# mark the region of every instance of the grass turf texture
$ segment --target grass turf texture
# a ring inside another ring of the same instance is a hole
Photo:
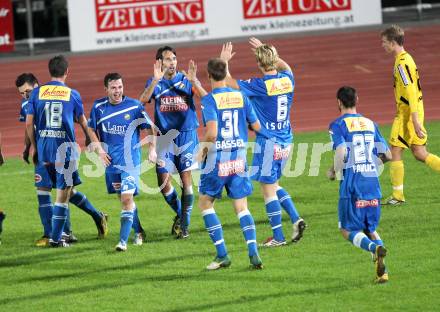
[[[354,247],[342,238],[337,228],[337,206],[338,182],[329,182],[324,174],[332,162],[332,153],[323,154],[318,176],[309,176],[311,143],[328,143],[328,133],[296,134],[295,143],[309,143],[308,155],[304,173],[294,178],[283,178],[281,184],[290,192],[301,215],[309,225],[300,243],[273,249],[259,249],[265,268],[261,271],[250,271],[247,251],[237,219],[227,198],[217,202],[215,208],[223,225],[226,243],[232,258],[232,266],[228,269],[208,273],[204,268],[215,256],[214,248],[204,228],[196,200],[194,205],[190,238],[182,241],[176,240],[169,235],[173,214],[160,195],[142,194],[136,199],[141,221],[147,232],[147,243],[140,247],[130,245],[127,253],[115,253],[114,247],[118,240],[120,208],[115,196],[106,195],[104,178],[88,178],[80,171],[83,183],[78,189],[87,195],[94,205],[109,214],[110,234],[105,240],[96,240],[96,231],[92,219],[76,207],[71,206],[72,227],[80,242],[68,249],[37,248],[32,244],[42,234],[33,182],[33,169],[18,159],[7,159],[7,163],[0,169],[0,206],[7,214],[0,249],[0,311],[7,311],[215,311],[254,311],[337,310],[352,311],[432,310],[440,304],[439,262],[440,176],[412,158],[409,152],[405,152],[405,189],[407,204],[397,207],[383,207],[379,231],[389,251],[387,261],[391,282],[383,285],[373,285],[374,267],[369,254]],[[249,206],[257,225],[257,236],[259,243],[271,234],[259,188],[257,184],[254,193],[249,199]],[[426,124],[431,136],[429,150],[440,155],[440,122]],[[389,171],[387,166],[381,178],[384,197],[390,194]],[[155,186],[154,170],[149,170],[141,179],[150,186]],[[285,237],[292,235],[290,222],[283,212]],[[295,145],[292,164],[294,169],[298,149]],[[383,135],[388,136],[389,127],[382,127]],[[89,164],[85,158],[80,166]]]

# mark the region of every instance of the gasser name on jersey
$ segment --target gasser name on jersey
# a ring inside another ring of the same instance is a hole
[[[229,140],[225,139],[226,140],[216,141],[216,149],[219,150],[237,148],[244,148],[246,145],[243,139],[233,139]]]
[[[178,96],[163,96],[161,97],[160,98],[160,111],[165,113],[170,112],[183,112],[188,110],[189,108],[188,106],[186,97]]]

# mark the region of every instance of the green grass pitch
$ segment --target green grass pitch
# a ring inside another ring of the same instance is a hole
[[[80,241],[69,249],[34,248],[33,242],[41,236],[42,228],[40,224],[33,181],[33,169],[18,159],[7,159],[7,163],[0,169],[0,207],[7,213],[0,248],[0,311],[270,311],[422,311],[437,310],[440,303],[440,176],[412,158],[408,151],[405,156],[405,188],[407,203],[399,207],[383,207],[379,231],[388,249],[387,263],[390,274],[390,283],[382,285],[373,284],[374,267],[369,254],[354,247],[342,238],[337,227],[337,182],[329,182],[324,174],[332,162],[332,153],[328,152],[323,155],[318,169],[311,155],[312,143],[327,143],[329,139],[327,132],[296,134],[292,165],[296,177],[284,178],[280,182],[291,194],[299,211],[309,226],[299,243],[273,249],[259,249],[265,266],[263,271],[252,271],[248,269],[247,251],[238,222],[229,200],[225,197],[214,206],[223,224],[226,243],[232,258],[232,267],[214,272],[208,272],[203,269],[214,258],[215,250],[204,228],[196,200],[193,212],[190,239],[177,241],[169,235],[173,214],[159,194],[143,194],[136,198],[142,224],[147,232],[147,243],[140,247],[130,245],[127,253],[115,253],[114,247],[118,240],[120,207],[115,196],[106,195],[104,178],[86,177],[83,172],[84,165],[90,165],[87,159],[82,160],[80,172],[84,184],[77,188],[87,195],[94,205],[109,214],[110,235],[104,240],[96,240],[96,229],[90,217],[75,207],[71,207],[72,228]],[[271,234],[259,188],[256,184],[254,193],[249,199],[249,206],[257,225],[257,237],[260,242]],[[426,125],[430,135],[430,151],[440,155],[440,122],[431,122]],[[391,192],[387,165],[381,177],[384,197]],[[155,185],[154,171],[150,170],[142,176],[143,182],[151,187]],[[297,161],[299,142],[304,150],[308,146],[306,162]],[[291,224],[284,213],[283,222],[285,236],[291,237]],[[389,127],[382,127],[383,134],[388,137]],[[304,173],[299,174],[304,164]]]

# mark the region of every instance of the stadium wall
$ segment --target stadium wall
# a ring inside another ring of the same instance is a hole
[[[382,23],[381,0],[221,0],[156,0],[68,0],[69,26],[72,51],[98,50],[170,43],[198,41],[214,39],[285,33],[314,30],[342,28]]]

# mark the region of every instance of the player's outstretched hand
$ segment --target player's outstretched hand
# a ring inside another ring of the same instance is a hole
[[[163,78],[165,71],[165,69],[162,69],[162,60],[156,60],[156,61],[153,67],[153,76],[156,81],[157,81]]]
[[[193,83],[197,81],[197,64],[192,60],[190,60],[189,63],[187,72],[183,70],[182,71],[182,72],[191,83]]]
[[[29,158],[30,154],[30,149],[26,147],[25,146],[24,152],[23,150],[22,157],[23,161],[27,163],[28,164],[30,164]]]
[[[99,157],[101,160],[104,166],[104,167],[108,167],[111,163],[111,157],[103,150],[99,152]]]
[[[223,44],[222,49],[220,56],[220,58],[226,62],[229,62],[235,54],[237,52],[233,52],[233,47],[231,42],[226,42],[228,43]]]
[[[336,173],[333,166],[327,170],[327,177],[332,181],[336,179]]]
[[[264,44],[258,39],[254,37],[251,37],[249,40],[250,45],[252,46],[251,49],[251,50],[255,52],[256,48],[257,48],[262,45]]]

